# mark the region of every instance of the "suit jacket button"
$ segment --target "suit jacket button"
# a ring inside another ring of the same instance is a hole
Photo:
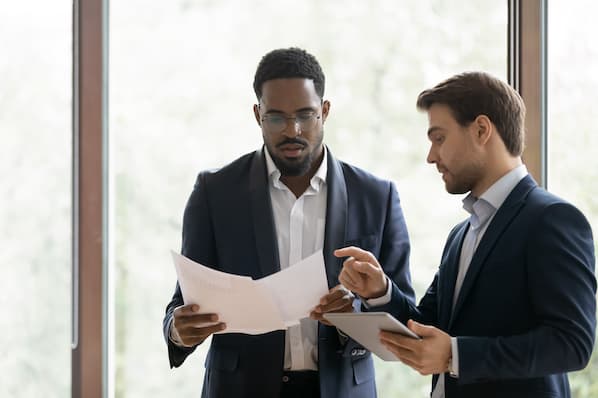
[[[289,377],[286,375],[285,374],[282,378],[282,381],[286,383],[287,382],[289,381]]]

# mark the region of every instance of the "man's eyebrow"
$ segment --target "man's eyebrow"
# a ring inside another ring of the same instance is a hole
[[[284,115],[284,112],[280,110],[274,109],[270,109],[266,111],[265,114],[279,114]]]
[[[427,131],[428,138],[432,133],[433,133],[437,131],[442,130],[442,128],[438,126],[431,126]]]
[[[303,107],[305,108],[301,108],[294,111],[295,115],[296,113],[307,112],[316,112],[316,109],[312,107]],[[275,109],[270,109],[266,111],[265,114],[277,114],[286,115],[286,113],[281,110]]]

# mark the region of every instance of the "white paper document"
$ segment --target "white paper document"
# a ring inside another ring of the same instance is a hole
[[[259,334],[286,328],[297,323],[301,319],[309,316],[309,312],[319,303],[320,298],[328,293],[328,288],[322,251],[320,251],[284,270],[258,280],[253,280],[249,277],[225,273],[202,265],[172,251],[172,255],[179,283],[185,304],[199,304],[201,313],[215,313],[219,315],[219,321],[226,323],[227,327],[222,333],[234,333]]]

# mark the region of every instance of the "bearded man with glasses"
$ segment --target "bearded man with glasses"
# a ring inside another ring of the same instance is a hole
[[[413,299],[408,263],[410,244],[395,185],[336,159],[323,143],[323,126],[330,112],[330,102],[324,98],[325,77],[315,56],[297,48],[275,50],[265,55],[258,66],[254,80],[254,89],[258,100],[252,109],[263,136],[264,147],[243,156],[215,172],[201,172],[198,177],[184,213],[182,254],[197,262],[221,271],[259,279],[291,266],[318,251],[323,251],[329,292],[314,309],[310,317],[287,329],[259,335],[226,333],[226,325],[218,320],[218,314],[202,314],[201,304],[184,305],[178,282],[173,297],[166,310],[163,329],[167,343],[171,367],[179,367],[195,348],[214,332],[207,358],[202,397],[248,397],[273,398],[286,397],[359,398],[376,396],[374,369],[371,353],[343,334],[322,318],[323,313],[360,311],[361,301],[339,285],[338,276],[343,263],[333,255],[335,249],[349,245],[365,247],[379,258],[387,276]]]

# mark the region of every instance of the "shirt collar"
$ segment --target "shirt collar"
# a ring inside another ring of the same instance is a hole
[[[326,183],[327,171],[327,150],[326,146],[323,146],[323,159],[318,169],[310,181],[310,186],[318,193],[322,185]],[[266,162],[267,172],[270,181],[272,182],[273,186],[279,189],[283,189],[287,187],[280,181],[281,173],[275,164],[266,146],[264,145]]]
[[[471,193],[463,200],[463,208],[472,215],[472,226],[476,228],[483,224],[489,217],[492,214],[503,204],[507,197],[515,187],[528,173],[526,166],[522,164],[513,169],[503,176],[492,185],[478,198],[474,197]]]

